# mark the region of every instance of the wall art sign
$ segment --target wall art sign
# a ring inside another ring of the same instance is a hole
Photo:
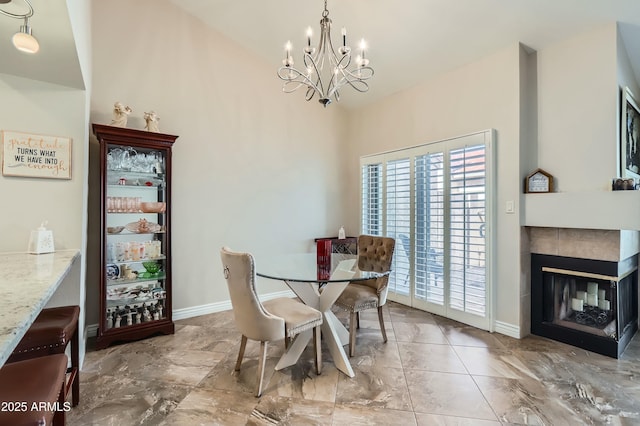
[[[530,174],[525,178],[525,193],[548,193],[554,191],[553,180],[553,176],[542,169],[538,169]]]
[[[624,88],[622,95],[621,122],[620,133],[621,144],[620,149],[621,176],[624,178],[640,178],[640,110],[629,88]]]
[[[2,131],[3,152],[2,171],[3,176],[16,176],[59,179],[71,179],[71,138],[66,137],[42,135],[11,131]]]

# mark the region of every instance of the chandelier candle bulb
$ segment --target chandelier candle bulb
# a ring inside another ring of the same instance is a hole
[[[291,66],[293,65],[293,61],[291,55],[292,45],[290,41],[286,41],[288,42],[285,45],[285,58],[283,61],[283,65],[287,67]]]
[[[307,36],[307,46],[309,47],[311,46],[312,28],[308,26],[306,34]]]
[[[346,29],[344,26],[341,31],[342,36],[343,40],[343,47],[346,47]]]

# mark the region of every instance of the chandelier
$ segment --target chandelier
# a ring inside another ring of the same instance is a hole
[[[325,0],[320,25],[320,38],[317,48],[311,46],[312,31],[310,26],[307,30],[307,42],[303,52],[303,59],[304,69],[300,70],[294,67],[291,41],[287,42],[285,46],[285,58],[283,62],[283,66],[278,69],[278,77],[284,81],[282,91],[289,94],[300,88],[306,88],[305,100],[310,101],[317,93],[319,102],[325,107],[332,102],[331,98],[339,101],[341,87],[348,86],[360,92],[366,92],[369,88],[367,81],[373,76],[374,72],[372,68],[368,66],[369,60],[365,58],[366,44],[362,38],[356,58],[352,62],[352,50],[347,44],[346,29],[342,27],[342,44],[336,54],[331,39],[331,21],[328,17],[327,0]]]

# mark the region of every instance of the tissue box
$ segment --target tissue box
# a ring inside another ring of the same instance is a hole
[[[53,234],[51,230],[44,230],[40,229],[31,231],[28,248],[28,252],[32,254],[37,254],[50,253],[55,251],[54,244]]]

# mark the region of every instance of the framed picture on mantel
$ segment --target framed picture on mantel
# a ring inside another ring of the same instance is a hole
[[[553,176],[545,171],[541,169],[537,169],[532,173],[528,175],[525,179],[525,185],[524,187],[525,193],[546,193],[553,192],[554,186]]]
[[[627,86],[622,93],[621,123],[620,130],[620,162],[621,176],[624,178],[640,178],[640,109],[630,89]]]

